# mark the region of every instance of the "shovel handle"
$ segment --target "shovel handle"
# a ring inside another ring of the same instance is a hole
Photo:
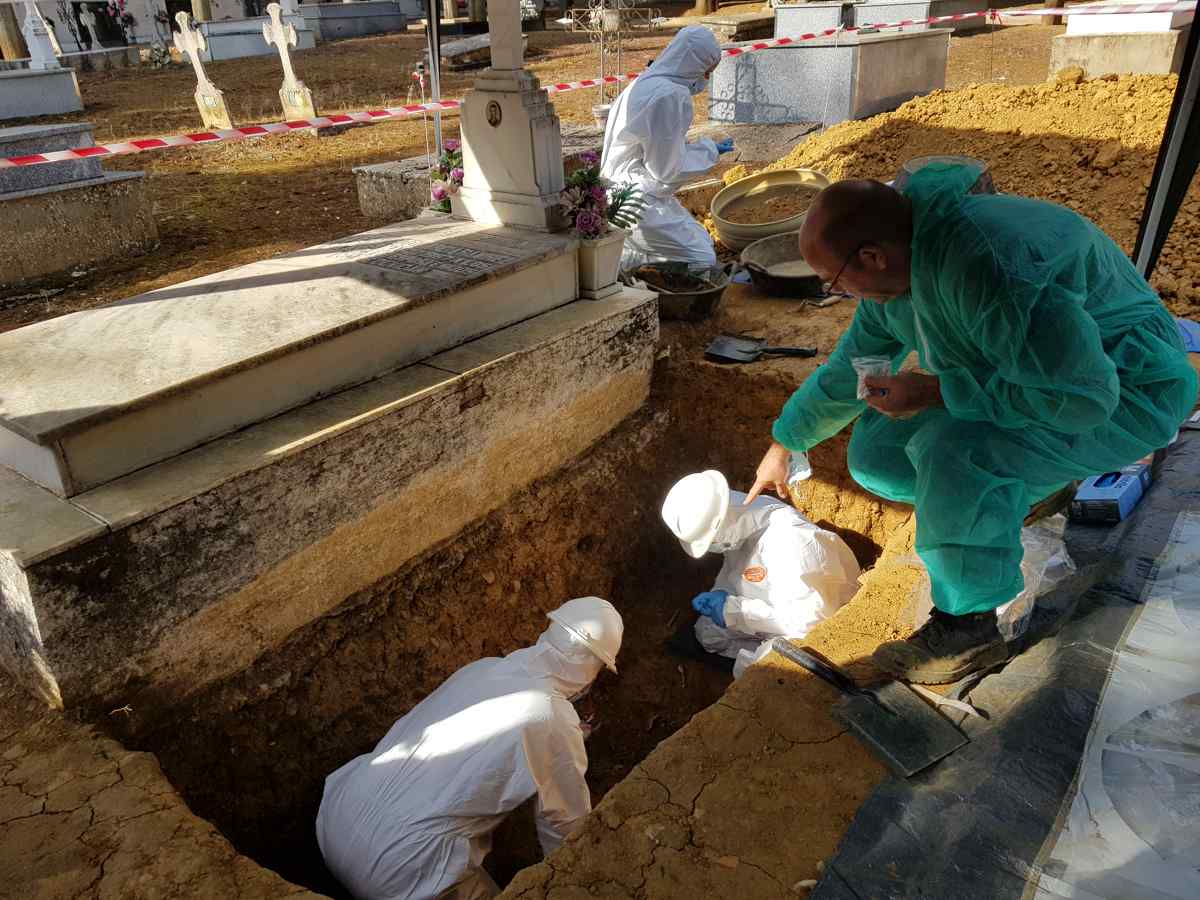
[[[793,357],[810,358],[816,356],[818,352],[816,348],[772,347],[765,347],[760,349],[760,353],[774,355],[789,357]]]
[[[825,681],[846,695],[858,695],[863,691],[844,673],[797,646],[785,638],[775,638],[772,642],[772,648],[782,656]]]

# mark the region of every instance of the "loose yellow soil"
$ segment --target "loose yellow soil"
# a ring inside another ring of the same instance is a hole
[[[844,178],[892,178],[907,159],[936,154],[967,155],[988,163],[998,189],[1067,205],[1094,220],[1129,253],[1136,239],[1138,224],[1176,84],[1175,76],[1140,76],[1102,79],[1077,84],[1072,78],[1030,86],[978,85],[913,100],[896,111],[864,121],[844,123],[806,141],[766,169],[813,168],[836,180]],[[1175,315],[1200,315],[1200,266],[1193,248],[1200,237],[1200,189],[1193,185],[1176,221],[1152,282]],[[724,175],[729,182],[747,173],[734,168]]]
[[[797,216],[806,212],[818,192],[815,188],[797,187],[775,188],[762,195],[743,198],[731,204],[722,211],[722,218],[729,222],[740,224],[774,223]]]

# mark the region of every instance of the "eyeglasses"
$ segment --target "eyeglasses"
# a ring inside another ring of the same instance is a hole
[[[833,293],[840,278],[850,263],[867,244],[869,242],[860,242],[847,256],[835,276],[830,281],[823,284],[822,289],[827,294]]]

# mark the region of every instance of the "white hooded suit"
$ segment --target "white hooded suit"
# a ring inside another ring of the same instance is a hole
[[[709,551],[724,553],[724,562],[712,588],[729,593],[722,611],[726,625],[723,629],[707,616],[700,616],[695,625],[696,637],[706,650],[739,660],[736,675],[752,660],[764,654],[762,645],[777,636],[799,638],[843,606],[857,591],[860,568],[851,550],[839,536],[814,525],[788,504],[761,495],[749,508],[741,508],[747,495],[733,491],[729,505],[740,513],[722,527]]]
[[[716,37],[704,27],[690,26],[681,30],[646,72],[620,94],[609,113],[604,140],[601,175],[615,184],[635,183],[644,192],[646,205],[643,217],[626,241],[622,267],[629,268],[649,262],[680,261],[698,266],[713,267],[718,263],[710,236],[675,198],[674,193],[687,178],[709,171],[719,158],[716,144],[708,138],[689,144],[685,139],[693,119],[693,96],[707,88],[707,73],[722,57]]]
[[[359,900],[421,900],[441,897],[472,898],[492,896],[499,891],[480,865],[490,849],[491,834],[507,814],[530,797],[537,796],[536,820],[540,844],[548,855],[592,809],[586,778],[587,760],[580,720],[569,699],[588,688],[604,664],[557,623],[541,635],[536,645],[500,658],[487,658],[463,667],[393,726],[373,751],[351,761],[327,777],[316,828],[320,848],[330,872]]]

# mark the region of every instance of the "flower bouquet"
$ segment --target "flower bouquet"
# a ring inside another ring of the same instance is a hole
[[[564,211],[573,233],[581,239],[580,254],[580,279],[581,293],[588,297],[604,296],[615,291],[626,230],[632,228],[640,219],[645,207],[643,195],[635,185],[614,186],[600,176],[600,155],[590,151],[581,155],[582,166],[568,177],[561,198]]]
[[[457,193],[463,182],[464,176],[461,142],[454,140],[446,140],[436,166],[431,171],[431,190],[432,208],[442,212],[451,212],[451,196]]]

